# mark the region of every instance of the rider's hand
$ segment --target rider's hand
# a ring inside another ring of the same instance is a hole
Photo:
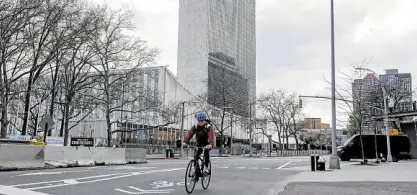
[[[208,149],[212,149],[212,144],[211,146],[210,144],[205,147]]]

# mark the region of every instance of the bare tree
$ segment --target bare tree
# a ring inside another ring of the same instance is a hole
[[[301,131],[300,129],[299,136],[300,140],[304,142],[305,144],[309,144],[315,146],[315,148],[323,149],[323,145],[324,146],[326,147],[331,145],[331,131],[328,129],[320,129],[310,130],[302,129]]]
[[[296,144],[298,150],[298,133],[303,127],[302,119],[303,120],[302,110],[299,104],[297,95],[293,93],[289,93],[283,90],[273,90],[269,92],[264,94],[259,97],[260,101],[259,102],[261,109],[265,112],[268,119],[275,127],[275,131],[278,136],[278,141],[281,150],[284,149],[283,144],[283,140],[285,142],[285,149],[287,149],[290,137],[294,137]]]
[[[128,34],[134,34],[134,26],[130,19],[131,13],[121,10],[111,10],[106,7],[97,8],[102,15],[95,31],[89,38],[91,42],[91,46],[97,57],[97,63],[92,65],[100,79],[101,79],[97,87],[99,95],[96,99],[101,107],[105,110],[106,115],[108,138],[109,147],[111,144],[110,142],[113,132],[110,126],[118,121],[110,119],[112,114],[118,112],[125,112],[136,113],[145,111],[155,107],[155,93],[150,91],[149,87],[136,87],[134,82],[140,74],[140,68],[152,64],[159,51],[148,47],[145,41],[141,40]],[[144,103],[139,106],[133,106],[132,104],[136,103],[140,100]],[[126,109],[129,104],[132,109]],[[124,92],[129,90],[129,94]]]
[[[78,7],[81,9],[78,9],[69,16],[66,22],[67,29],[72,32],[70,38],[72,41],[66,46],[65,55],[57,65],[61,67],[59,73],[61,78],[60,86],[63,90],[63,102],[60,102],[64,108],[62,113],[64,125],[64,142],[66,145],[68,138],[69,130],[77,125],[96,109],[98,106],[95,100],[97,94],[94,90],[96,85],[100,81],[100,77],[93,71],[95,70],[92,65],[96,63],[96,54],[91,46],[90,35],[96,31],[97,25],[100,21],[99,12],[98,14],[94,7]],[[70,128],[69,124],[71,118],[74,123]],[[62,128],[60,134],[62,137]]]
[[[275,132],[277,133],[279,146],[282,151],[283,148],[282,139],[284,131],[286,130],[285,127],[286,123],[285,122],[285,105],[283,104],[283,100],[285,100],[286,94],[287,93],[283,90],[271,90],[271,91],[267,93],[261,94],[259,99],[261,99],[264,101],[260,101],[260,107],[266,112],[268,116],[268,120],[272,122],[274,124],[275,128]]]
[[[341,73],[345,77],[344,79],[347,83],[346,87],[337,86],[336,93],[339,98],[344,103],[340,106],[341,114],[349,116],[347,129],[349,135],[359,134],[361,147],[362,160],[365,160],[365,157],[363,145],[362,135],[364,131],[370,131],[369,125],[374,124],[370,117],[380,114],[383,107],[381,103],[381,99],[378,94],[381,86],[376,75],[369,73],[364,70],[371,61],[366,59],[358,63],[351,64],[352,70],[350,75],[342,72]],[[350,101],[347,97],[353,98]]]
[[[7,112],[9,104],[15,95],[20,95],[20,89],[18,88],[13,89],[14,83],[31,72],[38,67],[29,67],[31,51],[29,45],[30,43],[28,39],[30,36],[28,32],[30,25],[30,21],[34,18],[38,16],[40,12],[38,8],[43,4],[41,0],[16,1],[12,0],[5,0],[0,2],[0,80],[0,96],[1,100],[0,104],[1,114],[1,132],[0,137],[5,138],[7,135],[8,124],[9,124]]]
[[[73,0],[39,0],[41,5],[37,7],[38,14],[34,17],[28,19],[29,23],[26,29],[28,45],[30,49],[30,54],[28,57],[30,60],[30,72],[27,81],[27,87],[25,97],[25,101],[24,116],[22,130],[22,135],[26,135],[28,119],[29,119],[30,102],[32,89],[37,80],[43,73],[45,68],[54,58],[56,54],[57,48],[61,47],[68,41],[67,34],[63,33],[59,34],[59,36],[55,36],[54,32],[58,29],[62,28],[60,24],[67,14],[72,14],[67,11],[69,7],[74,5]]]

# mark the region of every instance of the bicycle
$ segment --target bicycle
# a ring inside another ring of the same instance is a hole
[[[188,194],[192,193],[195,187],[196,181],[197,183],[199,179],[201,176],[201,183],[204,190],[207,189],[210,183],[211,177],[211,162],[209,162],[207,166],[208,170],[205,174],[204,170],[205,166],[204,163],[206,159],[203,157],[202,159],[200,156],[196,157],[195,155],[196,155],[198,149],[203,149],[203,153],[204,155],[204,150],[208,150],[207,149],[206,147],[194,147],[195,149],[194,158],[189,162],[186,170],[185,179],[185,188]],[[191,178],[192,186],[188,186],[189,183],[188,178]],[[194,166],[196,165],[199,165],[195,167]],[[194,168],[194,172],[193,171],[193,166]],[[207,182],[206,184],[204,183]]]

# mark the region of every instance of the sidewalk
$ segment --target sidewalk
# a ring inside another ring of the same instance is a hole
[[[417,161],[402,161],[395,163],[387,163],[364,165],[357,165],[360,163],[355,163],[348,166],[341,167],[341,170],[329,170],[322,172],[318,171],[314,172],[309,171],[300,173],[289,179],[289,183],[279,195],[295,195],[299,194],[312,195],[329,195],[333,194],[342,195],[368,195],[372,194],[379,195],[406,195],[417,194]],[[328,163],[326,167],[328,169]]]

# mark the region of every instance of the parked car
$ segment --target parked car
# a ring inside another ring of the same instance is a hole
[[[382,134],[367,134],[362,136],[362,142],[363,142],[365,158],[368,159],[376,159],[375,145],[379,157],[384,156],[382,157],[387,158],[387,142],[386,135]],[[404,159],[411,159],[411,150],[410,141],[407,135],[391,135],[390,138],[391,153],[394,162]],[[361,152],[360,137],[358,133],[349,139],[341,146],[337,148],[338,155],[342,161],[350,161],[350,159],[361,159],[362,157]],[[374,141],[376,137],[376,142]]]

